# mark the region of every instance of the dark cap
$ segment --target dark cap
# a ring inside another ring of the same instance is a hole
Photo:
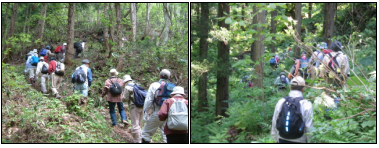
[[[89,64],[90,63],[88,59],[85,59],[81,61],[83,62],[81,63],[85,64]]]

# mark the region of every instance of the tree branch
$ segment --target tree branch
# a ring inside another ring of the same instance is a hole
[[[355,117],[356,116],[363,114],[369,111],[375,111],[375,109],[369,109],[365,110],[359,113],[352,116],[340,119],[336,119],[336,121],[343,120]]]

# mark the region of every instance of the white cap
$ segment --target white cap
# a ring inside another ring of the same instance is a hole
[[[291,85],[294,86],[305,86],[305,81],[301,76],[298,76],[294,77],[291,81]]]
[[[173,92],[169,95],[174,96],[172,95],[178,94],[185,95],[184,90],[184,88],[180,86],[176,86],[173,88]]]
[[[37,50],[38,49],[33,49],[33,52],[38,53]]]
[[[67,45],[67,43],[63,43],[63,45]]]

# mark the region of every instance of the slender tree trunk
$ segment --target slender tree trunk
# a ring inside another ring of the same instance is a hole
[[[107,51],[109,51],[108,40],[109,39],[108,36],[108,26],[109,24],[102,22],[103,28],[103,48]],[[108,5],[104,4],[104,17],[106,18],[108,16],[107,13],[108,9],[107,11],[107,6]],[[110,54],[109,53],[108,58],[110,58]]]
[[[229,43],[224,42],[222,41],[218,41],[218,54],[217,61],[218,59],[217,65],[218,69],[217,70],[217,80],[216,101],[216,116],[227,116],[226,112],[228,107],[228,103],[229,91],[229,82],[230,62],[229,63],[230,48]],[[225,12],[228,16],[230,13],[230,8],[228,4],[229,3],[218,3],[218,17],[223,17],[225,16]],[[231,29],[229,24],[225,24],[225,21],[218,21],[218,26],[226,28],[227,30]]]
[[[149,18],[150,14],[150,3],[147,3],[146,7],[147,11],[146,16],[146,23],[145,32],[145,36],[148,36],[149,34],[149,26],[150,28],[149,22],[150,18],[149,20],[150,16]],[[151,36],[150,37],[151,39]]]
[[[67,52],[67,55],[65,56],[65,60],[64,60],[67,65],[66,67],[68,67],[72,65],[72,61],[67,59],[74,59],[75,49],[73,48],[74,46],[74,35],[75,17],[75,3],[69,3],[68,18],[68,26],[69,30],[68,35],[68,44],[66,48]]]
[[[120,3],[116,3],[115,5],[116,11],[116,16],[117,28],[118,44],[118,49],[117,47],[118,51],[119,49],[120,51],[123,46],[122,35],[122,25],[121,16]],[[120,56],[118,60],[118,62],[117,67],[116,67],[119,72],[122,72],[123,64],[123,60],[124,56]]]
[[[26,10],[27,8],[25,20],[24,22],[23,33],[24,34],[25,34],[26,26],[28,21],[28,17],[29,11],[30,10],[28,6],[27,6]]]
[[[296,36],[300,41],[301,39],[301,19],[302,21],[301,14],[301,3],[296,3],[295,6],[295,14],[297,22],[296,27]],[[295,48],[295,58],[300,58],[300,48],[297,43],[297,46]]]
[[[17,17],[17,15],[18,3],[14,3],[13,5],[12,16],[11,15],[10,30],[8,36],[9,37],[13,37],[13,36],[15,32],[15,27],[16,27],[15,25]]]
[[[208,45],[207,40],[208,36],[208,32],[209,18],[208,20],[209,12],[209,8],[208,3],[201,3],[201,21],[203,26],[202,29],[200,41],[200,62],[205,61],[203,60],[207,59]],[[199,80],[198,95],[199,102],[198,100],[198,106],[200,110],[200,111],[204,111],[208,108],[207,91],[207,72],[205,72],[200,76]]]
[[[1,36],[4,42],[6,40],[5,33],[6,31],[4,30],[8,30],[7,27],[8,22],[9,8],[10,3],[7,3],[6,8],[6,13],[4,17],[5,17],[5,20],[2,25],[2,29],[1,32],[2,32]],[[4,50],[4,47],[6,46],[2,46],[2,50]],[[3,55],[3,51],[2,54]],[[3,57],[5,56],[1,56]]]
[[[254,37],[256,39],[252,45],[251,54],[252,61],[256,62],[259,61],[258,65],[254,65],[255,73],[255,74],[258,77],[254,79],[253,80],[254,87],[259,87],[257,88],[263,89],[263,82],[264,72],[263,74],[264,66],[264,61],[263,59],[259,60],[265,52],[265,48],[263,42],[265,38],[265,35],[260,33],[264,30],[263,26],[259,28],[256,28],[258,33],[258,34],[253,35],[253,39]],[[253,20],[253,24],[257,24],[262,23],[262,24],[266,23],[266,15],[267,11],[262,9],[261,10],[263,11],[256,15]],[[253,9],[253,13],[255,13],[259,11],[255,4],[254,3]],[[264,93],[263,96],[259,96],[258,99],[262,100],[262,106],[265,106],[264,105]],[[263,112],[265,120],[267,121],[265,110],[265,108],[263,107]]]
[[[115,25],[114,20],[114,15],[113,11],[110,12],[112,13],[109,13],[109,18],[111,25],[109,26],[110,30],[109,28],[110,34],[109,32],[110,36],[110,39],[113,41],[115,41],[115,38],[114,31],[115,33],[114,28]],[[115,10],[114,9],[114,5],[113,3],[109,3],[109,6],[110,10]],[[112,46],[113,45],[110,45],[111,47],[110,47],[112,51]]]
[[[36,33],[35,40],[40,40],[40,42],[35,43],[33,47],[35,48],[39,48],[38,47],[43,40],[43,34],[45,21],[46,13],[47,3],[42,3],[41,6],[41,10],[40,15],[41,13],[41,19],[39,19],[37,26],[39,27],[36,29]]]
[[[246,3],[242,3],[242,10],[241,14],[242,16],[241,20],[244,21],[245,21],[245,11]],[[241,31],[246,31],[245,27],[243,26],[239,27],[243,30]]]
[[[333,38],[334,34],[333,35],[334,29],[334,20],[336,13],[336,3],[325,3],[325,23],[324,30],[325,28],[324,37],[324,42],[326,42],[329,49],[330,49],[331,41],[332,40],[328,40],[332,38]]]
[[[276,7],[275,10],[271,12],[271,34],[275,34],[276,34],[276,24],[278,22],[273,19],[277,16],[278,11]],[[272,42],[270,46],[271,48],[271,53],[275,53],[275,44],[273,43]],[[272,37],[273,42],[274,40],[275,42],[276,38],[275,35]]]
[[[309,9],[308,16],[310,20],[312,17],[312,3],[309,3]],[[314,28],[314,24],[312,23],[310,23],[310,29],[309,27],[310,32],[313,32]]]
[[[130,17],[132,24],[132,41],[135,42],[136,40],[136,28],[137,30],[136,24],[137,26],[136,21],[136,5],[135,3],[131,3],[130,6],[131,15]]]
[[[169,9],[168,11],[169,4],[167,3],[163,3],[163,10],[164,14],[165,26],[162,32],[160,37],[160,41],[158,43],[157,41],[157,46],[161,45],[165,45],[167,43],[168,39],[168,37],[170,29],[171,23],[169,15]]]

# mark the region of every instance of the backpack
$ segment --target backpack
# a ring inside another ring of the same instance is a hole
[[[176,85],[172,83],[168,82],[167,83],[165,82],[158,82],[160,83],[160,87],[156,90],[155,94],[156,96],[154,100],[155,104],[158,106],[162,106],[163,103],[166,99],[171,98],[170,94],[172,93],[173,89]]]
[[[73,75],[72,80],[71,82],[74,83],[84,83],[86,80],[86,75],[83,69],[81,68],[83,67],[79,67],[77,70],[76,69]]]
[[[331,49],[324,49],[323,53],[324,51],[324,54],[328,54],[334,51],[330,50]]]
[[[133,87],[134,95],[134,99],[135,100],[131,99],[134,104],[136,105],[136,107],[142,108],[144,105],[145,100],[147,92],[144,88],[137,85],[128,84],[128,85]]]
[[[175,100],[174,98],[170,98],[175,101],[174,102],[171,106],[169,112],[168,111],[168,116],[167,125],[169,129],[174,130],[188,130],[188,110],[187,106],[184,101],[184,99],[180,100]]]
[[[42,49],[40,52],[41,57],[42,56],[46,56],[47,49],[46,51],[46,49]]]
[[[305,124],[302,119],[302,115],[300,111],[300,104],[299,102],[304,98],[293,98],[288,96],[284,98],[285,100],[282,105],[282,107],[276,122],[276,127],[279,132],[280,136],[286,139],[295,139],[301,137],[304,133],[304,128]]]
[[[37,66],[38,62],[39,62],[39,58],[36,56],[32,56],[31,59],[31,65],[33,66]]]
[[[306,68],[308,65],[308,59],[306,59],[300,58],[299,62],[300,60],[300,68]]]
[[[56,62],[57,66],[55,72],[54,73],[59,76],[63,76],[64,74],[63,70],[64,71],[62,64],[61,66],[62,63],[60,62]]]
[[[276,65],[276,61],[275,58],[271,58],[273,59],[269,59],[271,60],[269,61],[271,66],[275,66]]]
[[[61,45],[57,47],[54,52],[57,53],[61,53],[62,45]]]
[[[43,66],[41,70],[42,75],[43,74],[47,74],[48,73],[48,69],[44,63]]]
[[[116,84],[115,82],[114,84],[111,79],[108,80],[110,80],[112,84],[109,89],[111,94],[114,95],[120,95],[122,92],[122,88],[117,82],[118,81],[118,77],[116,80]]]
[[[83,49],[82,50],[82,46],[80,42],[75,42],[74,45],[74,47],[78,53],[81,53]]]
[[[331,59],[328,64],[329,68],[333,70],[336,74],[340,74],[340,70],[338,66],[338,61],[337,63],[336,57],[340,55],[340,53],[338,53],[333,57],[329,52],[328,54]]]
[[[60,52],[61,53],[65,53],[65,47],[63,45],[59,46],[61,47]]]

